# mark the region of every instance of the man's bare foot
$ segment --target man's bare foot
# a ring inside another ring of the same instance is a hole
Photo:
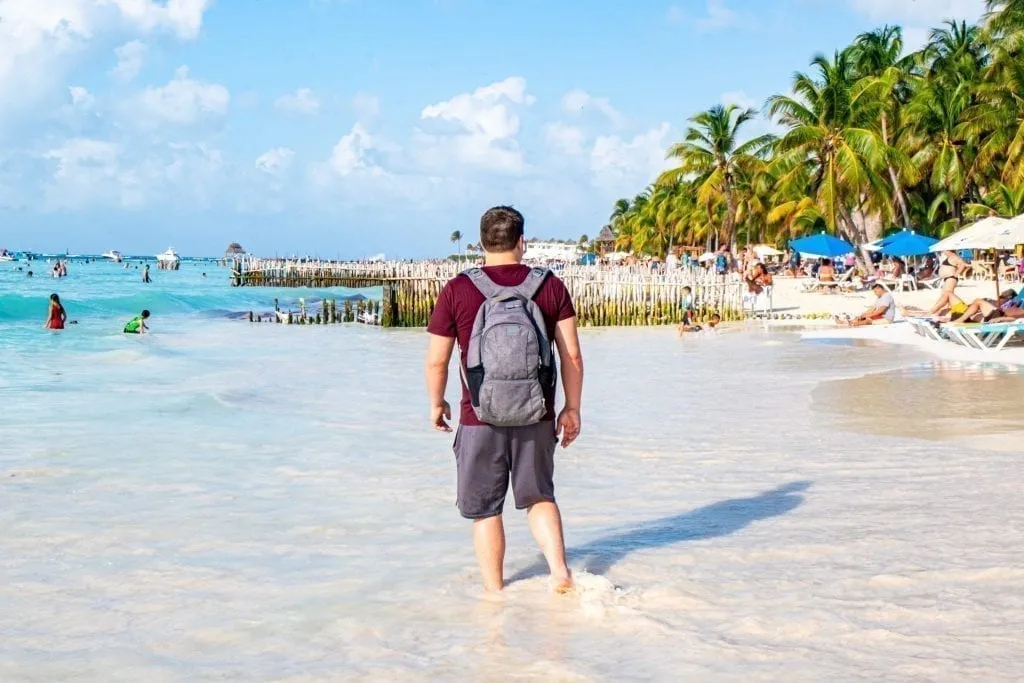
[[[566,574],[558,576],[552,575],[551,582],[553,591],[557,594],[562,595],[567,594],[573,591],[575,587],[574,579],[570,571],[566,570]]]

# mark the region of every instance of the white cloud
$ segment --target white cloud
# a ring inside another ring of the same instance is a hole
[[[608,188],[621,188],[622,192],[630,191],[634,192],[653,180],[659,173],[672,166],[665,158],[665,153],[669,143],[670,126],[667,122],[627,140],[618,136],[600,136],[596,140],[591,153],[590,166],[596,184]]]
[[[933,26],[946,19],[965,19],[971,21],[977,21],[985,12],[985,0],[848,0],[852,9],[875,21],[907,22],[925,26]]]
[[[275,103],[275,107],[282,110],[305,115],[315,115],[320,111],[321,103],[320,99],[308,88],[300,88],[294,93],[284,95],[278,98]]]
[[[272,176],[279,177],[288,171],[291,166],[294,156],[294,151],[285,147],[276,147],[267,150],[256,159],[255,164],[256,169]]]
[[[7,110],[29,107],[41,97],[51,94],[62,86],[65,74],[98,38],[113,38],[126,32],[144,32],[169,31],[183,39],[192,39],[198,35],[204,14],[213,0],[2,0],[0,8],[0,109]]]
[[[458,131],[455,135],[442,136],[418,135],[418,141],[430,149],[432,157],[428,160],[437,165],[444,165],[446,156],[451,156],[454,161],[482,167],[492,171],[515,173],[521,172],[526,166],[516,139],[519,132],[520,121],[511,105],[530,106],[536,99],[526,92],[526,80],[520,77],[510,77],[505,80],[481,87],[470,93],[463,93],[448,100],[424,107],[420,119],[445,121],[455,125]]]
[[[68,88],[73,107],[86,110],[93,108],[95,104],[95,98],[86,88],[77,86],[72,86]]]
[[[118,64],[109,72],[113,77],[122,82],[130,82],[138,75],[141,70],[147,51],[146,45],[138,40],[133,40],[115,49]]]
[[[380,176],[384,174],[384,170],[369,158],[369,153],[376,147],[374,138],[360,123],[356,123],[350,131],[340,139],[333,149],[328,164],[331,170],[339,176],[362,175]]]
[[[696,24],[699,29],[703,31],[710,31],[717,30],[729,27],[733,25],[737,22],[738,16],[736,12],[727,6],[726,0],[707,0],[706,5],[706,14],[696,20]]]
[[[545,127],[545,140],[548,145],[559,153],[570,156],[578,156],[583,154],[587,137],[585,133],[579,128],[561,123],[555,122]]]
[[[666,13],[666,22],[673,24],[677,24],[683,21],[685,14],[681,8],[677,5],[671,5]]]
[[[164,122],[184,125],[193,124],[204,118],[212,116],[221,116],[227,113],[230,97],[228,89],[222,85],[195,80],[190,77],[187,67],[180,67],[170,82],[165,86],[148,88],[140,95],[139,102],[144,111],[149,115]]]
[[[620,112],[615,109],[607,98],[593,96],[585,91],[577,89],[566,93],[562,100],[562,109],[568,113],[579,114],[589,109],[599,112],[615,125],[620,125],[624,123],[624,118]]]
[[[379,99],[376,95],[361,92],[356,94],[353,100],[353,108],[359,120],[367,120],[375,118],[379,114],[380,108],[380,103]]]

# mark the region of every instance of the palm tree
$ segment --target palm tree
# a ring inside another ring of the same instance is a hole
[[[910,168],[895,146],[891,123],[899,124],[902,108],[911,96],[911,77],[915,73],[913,55],[904,56],[902,29],[895,26],[886,26],[880,29],[859,35],[849,50],[856,78],[878,78],[881,88],[878,94],[883,100],[878,123],[880,134],[883,142],[891,151],[886,167],[894,197],[898,205],[904,228],[909,228],[911,224],[909,208],[900,174],[897,170],[897,165],[906,171]]]
[[[868,242],[864,221],[854,221],[854,213],[877,214],[887,211],[890,190],[881,174],[890,156],[890,150],[872,124],[878,120],[881,108],[878,79],[855,79],[850,54],[837,51],[831,60],[822,55],[816,56],[811,63],[817,72],[813,77],[799,72],[795,77],[793,87],[794,96],[777,95],[768,100],[769,113],[788,129],[775,146],[779,171],[779,190],[784,194],[800,196],[800,187],[809,181],[805,191],[810,203],[797,199],[797,217],[813,225],[820,218],[826,227],[855,244]]]
[[[463,237],[461,231],[456,230],[451,234],[450,238],[450,242],[458,244],[458,252],[461,258],[462,252],[461,245],[461,241]]]
[[[929,174],[929,184],[936,193],[936,201],[946,204],[950,213],[958,220],[962,218],[961,206],[972,181],[975,151],[967,141],[966,115],[971,104],[971,84],[965,81],[953,84],[942,78],[926,83],[907,107],[907,143],[913,155],[913,161],[923,172]]]
[[[1024,183],[1013,187],[997,181],[979,202],[968,204],[965,208],[965,213],[972,219],[982,218],[993,214],[1005,218],[1011,218],[1024,214]]]
[[[666,157],[680,161],[679,167],[663,173],[658,184],[670,184],[692,179],[700,204],[709,205],[722,198],[726,207],[721,231],[730,245],[734,243],[736,235],[736,219],[739,201],[735,191],[737,174],[754,163],[766,150],[773,138],[767,134],[741,143],[739,134],[742,127],[757,115],[753,109],[742,109],[732,104],[715,106],[692,117],[684,141],[670,146]]]

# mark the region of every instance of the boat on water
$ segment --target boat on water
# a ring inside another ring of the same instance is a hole
[[[180,270],[181,261],[180,257],[173,247],[169,247],[166,251],[156,256],[158,270]]]
[[[13,253],[6,249],[0,249],[0,262],[12,262],[17,260]]]
[[[115,250],[111,250],[101,255],[104,258],[112,261],[115,263],[121,263],[123,259],[121,252]]]

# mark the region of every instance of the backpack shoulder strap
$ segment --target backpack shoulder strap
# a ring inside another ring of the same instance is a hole
[[[467,269],[463,274],[467,276],[485,298],[489,299],[498,295],[505,289],[495,284],[480,267]]]
[[[545,268],[533,267],[525,279],[519,286],[508,288],[526,300],[532,300],[538,292],[551,271]]]

